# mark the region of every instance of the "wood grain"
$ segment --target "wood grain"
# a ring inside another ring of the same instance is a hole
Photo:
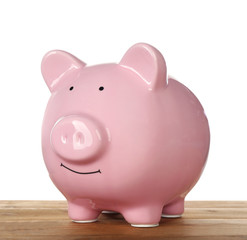
[[[158,228],[133,228],[126,222],[120,214],[110,214],[112,215],[101,214],[98,222],[94,223],[80,224],[71,222],[67,214],[67,203],[64,201],[0,201],[0,240],[16,239],[35,240],[42,239],[47,240],[54,239],[52,240],[64,239],[69,240],[92,239],[151,239],[240,239],[247,239],[247,202],[243,201],[188,201],[185,205],[185,212],[182,218],[178,219],[162,219]]]

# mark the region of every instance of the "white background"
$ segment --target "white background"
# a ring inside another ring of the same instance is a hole
[[[62,49],[72,53],[90,65],[109,62],[118,62],[129,47],[138,42],[146,42],[158,48],[165,57],[169,73],[188,87],[197,95],[204,107],[210,123],[211,133],[211,147],[207,165],[201,179],[188,196],[188,200],[247,200],[247,36],[247,1],[176,1],[136,0],[112,1],[104,0],[72,1],[27,1],[0,1],[0,95],[0,199],[63,199],[62,195],[53,185],[49,177],[42,158],[41,147],[41,127],[43,115],[50,93],[43,80],[40,70],[41,59],[46,52],[53,49]]]

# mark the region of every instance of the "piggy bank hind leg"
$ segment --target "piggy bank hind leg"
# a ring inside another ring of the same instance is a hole
[[[136,227],[155,227],[159,226],[159,223],[161,218],[162,206],[157,205],[153,205],[151,206],[137,206],[125,209],[122,211],[121,212],[127,222],[131,224],[131,226]]]
[[[68,213],[73,222],[80,223],[88,223],[97,221],[99,214],[100,216],[101,211],[94,209],[93,210],[91,203],[90,205],[90,200],[82,199],[78,199],[74,201],[68,201]]]
[[[169,218],[177,218],[181,217],[184,211],[184,198],[180,198],[180,197],[170,203],[164,206],[162,212],[162,217]]]

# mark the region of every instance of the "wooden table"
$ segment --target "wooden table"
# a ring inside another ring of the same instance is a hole
[[[48,240],[55,240],[59,239],[68,240],[93,239],[127,239],[125,240],[134,239],[200,239],[215,239],[219,240],[224,239],[247,239],[247,202],[239,201],[188,201],[185,205],[185,212],[182,218],[178,219],[162,219],[158,228],[133,228],[126,222],[120,214],[111,215],[101,214],[98,222],[94,223],[80,224],[71,222],[67,215],[67,205],[65,201],[0,201],[0,240],[14,239],[37,240],[37,239]]]

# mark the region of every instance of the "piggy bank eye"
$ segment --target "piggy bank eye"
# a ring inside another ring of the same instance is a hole
[[[98,90],[103,91],[104,89],[104,87],[102,86],[98,88],[100,89]]]
[[[69,90],[72,91],[74,87],[72,85]]]

